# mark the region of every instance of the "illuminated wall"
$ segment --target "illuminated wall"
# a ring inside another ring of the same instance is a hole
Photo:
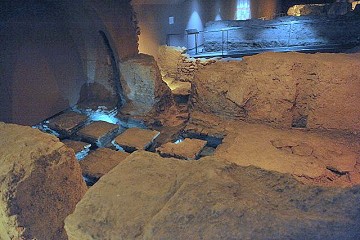
[[[187,39],[184,37],[185,29],[191,28],[195,28],[199,30],[203,30],[206,23],[210,21],[219,20],[229,20],[255,18],[271,18],[278,10],[279,0],[193,0],[189,0],[181,3],[172,5],[160,4],[149,4],[135,5],[134,8],[138,15],[139,25],[141,29],[141,33],[139,43],[139,51],[156,56],[158,46],[166,44],[168,34],[182,34],[182,36],[171,35],[170,38],[171,45],[178,46],[187,46]],[[194,36],[189,36],[189,43],[190,47],[194,47]],[[174,24],[169,25],[169,16],[174,17]],[[200,34],[199,39],[201,45],[203,37]]]
[[[251,6],[250,0],[237,0],[236,13],[236,20],[246,20],[251,18]]]

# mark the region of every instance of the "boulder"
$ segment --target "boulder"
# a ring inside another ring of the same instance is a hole
[[[49,120],[49,127],[53,130],[60,134],[60,137],[67,137],[71,135],[81,128],[86,122],[88,118],[86,115],[70,111],[62,114],[53,118]]]
[[[17,239],[37,239],[41,240],[56,239],[67,239],[66,234],[63,228],[65,217],[73,211],[75,206],[85,193],[86,187],[81,175],[81,170],[73,151],[67,147],[55,137],[36,130],[29,127],[0,123],[0,235],[0,239],[4,240]]]
[[[159,136],[160,132],[153,130],[144,129],[136,128],[130,128],[125,131],[115,138],[114,143],[118,145],[126,151],[128,152],[132,152],[138,150],[144,150],[148,148],[158,136]]]
[[[322,188],[303,185],[288,175],[265,171],[252,167],[243,167],[221,161],[211,157],[198,161],[181,161],[174,159],[165,159],[153,153],[138,151],[130,156],[90,188],[73,213],[65,221],[65,227],[70,240],[84,239],[88,240],[99,239],[278,239],[341,239],[345,236],[350,239],[356,239],[360,232],[360,208],[354,207],[360,200],[360,188]]]
[[[119,151],[115,151],[107,148],[99,148],[91,153],[79,162],[81,167],[83,176],[90,182],[93,183],[97,181],[100,178],[107,173],[125,159],[130,154],[123,152]]]
[[[164,105],[171,103],[165,100],[171,97],[171,92],[166,83],[162,81],[160,71],[154,58],[151,56],[143,54],[139,54],[139,55],[120,63],[121,81],[121,85],[123,89],[125,97],[127,98],[128,102],[121,110],[122,112],[137,115],[145,115],[152,110],[163,110]]]
[[[155,150],[162,156],[165,157],[175,157],[181,159],[190,160],[194,160],[198,158],[200,154],[200,153],[204,148],[206,146],[207,142],[203,140],[186,138],[184,140],[178,143],[174,143],[170,142],[165,144]]]
[[[117,134],[119,130],[119,126],[115,124],[113,124],[103,121],[96,121],[86,126],[76,133],[76,134],[84,140],[100,147],[102,147],[109,143],[116,135]]]

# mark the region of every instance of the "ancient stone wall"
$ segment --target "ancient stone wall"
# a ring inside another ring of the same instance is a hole
[[[240,21],[228,20],[230,21],[219,21],[207,22],[204,35],[204,49],[209,52],[234,51],[241,51],[254,49],[286,47],[298,46],[302,47],[311,46],[356,45],[360,44],[359,34],[360,32],[360,15],[357,14],[353,16],[345,16],[333,18],[318,16],[288,17],[283,17],[267,21],[262,20]]]
[[[195,109],[201,111],[234,118],[263,122],[282,127],[304,127],[314,129],[328,129],[360,132],[360,114],[358,110],[358,105],[360,101],[360,54],[311,54],[289,53],[266,53],[246,58],[240,62],[218,62],[197,71],[193,83],[196,93],[193,100]]]
[[[164,46],[160,46],[159,49],[158,59],[157,60],[161,73],[166,81],[166,78],[170,78],[176,81],[187,82],[192,82],[196,71],[217,61],[214,59],[200,59],[190,58],[188,54],[185,53],[185,49],[181,48]]]

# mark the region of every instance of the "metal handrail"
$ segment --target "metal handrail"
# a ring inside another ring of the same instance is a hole
[[[169,47],[171,44],[170,37],[173,36],[186,36],[187,39],[189,38],[189,35],[195,35],[195,45],[192,49],[189,46],[188,40],[187,43],[187,47],[188,51],[195,49],[196,51],[196,55],[198,52],[198,48],[204,45],[202,44],[198,45],[198,40],[197,38],[199,34],[214,33],[221,33],[221,54],[224,55],[224,52],[228,50],[229,48],[229,31],[234,31],[242,29],[251,28],[257,28],[255,27],[265,28],[265,26],[259,25],[255,23],[247,26],[229,27],[213,30],[199,30],[197,34],[191,34],[183,33],[167,34],[167,38],[166,42]],[[289,34],[287,44],[288,47],[291,46],[291,37],[292,39],[291,33],[293,26],[297,24],[312,23],[317,22],[313,20],[292,20],[292,21],[281,23],[268,24],[266,27],[282,26],[287,25],[289,26]],[[327,20],[321,19],[322,22],[332,22],[331,18]],[[341,21],[347,21],[345,20],[340,20]],[[337,21],[339,21],[339,20],[338,18]]]

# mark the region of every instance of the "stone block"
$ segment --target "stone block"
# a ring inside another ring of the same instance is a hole
[[[71,140],[67,139],[62,141],[66,146],[74,150],[76,158],[79,160],[86,156],[90,150],[91,144],[79,141]]]
[[[79,162],[82,170],[83,175],[89,183],[94,183],[100,178],[107,173],[121,162],[128,156],[131,154],[119,151],[115,151],[107,148],[99,148],[91,153]]]
[[[74,152],[53,136],[28,127],[9,124],[0,123],[0,239],[4,240],[17,239],[56,239],[63,240],[68,239],[63,228],[65,217],[74,211],[75,206],[85,193],[86,187],[81,175],[81,170],[79,164],[75,158]]]
[[[207,142],[203,140],[186,138],[184,140],[178,143],[174,143],[170,142],[165,144],[155,150],[162,156],[165,157],[174,157],[187,160],[193,160],[197,159],[200,153],[203,149],[206,146]]]
[[[72,112],[67,112],[53,118],[49,120],[49,124],[48,124],[51,129],[54,130],[60,134],[60,137],[67,137],[75,133],[80,128],[84,125],[88,118],[86,115],[74,112],[70,111]]]
[[[159,136],[160,132],[153,130],[144,129],[136,128],[132,128],[128,129],[117,137],[115,138],[114,143],[118,145],[128,152],[132,152],[138,150],[144,150],[148,148],[150,146],[157,136]]]
[[[139,54],[139,55],[120,63],[121,81],[121,85],[128,102],[136,106],[138,105],[136,115],[145,115],[152,110],[157,108],[164,98],[169,98],[171,94],[170,90],[162,79],[160,71],[154,58],[151,56],[143,54]],[[125,104],[125,110],[122,109],[123,113],[127,109]]]
[[[100,147],[104,146],[112,140],[116,135],[118,133],[119,127],[118,125],[102,121],[97,121],[90,124],[78,131],[77,135],[81,137],[84,141],[87,141]]]

